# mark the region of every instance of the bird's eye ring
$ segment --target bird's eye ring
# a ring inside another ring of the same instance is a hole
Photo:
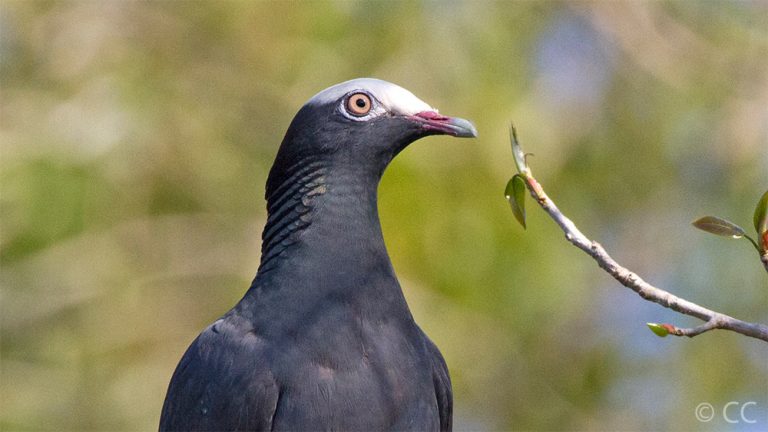
[[[372,102],[370,96],[365,93],[354,93],[348,97],[345,105],[348,112],[352,115],[359,117],[365,116],[371,111],[372,107]]]

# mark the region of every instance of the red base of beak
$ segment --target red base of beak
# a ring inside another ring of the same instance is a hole
[[[477,131],[474,125],[467,120],[461,118],[444,116],[434,111],[423,111],[411,117],[422,123],[424,129],[433,132],[451,135],[457,137],[477,137]]]

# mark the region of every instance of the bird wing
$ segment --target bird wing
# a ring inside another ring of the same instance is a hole
[[[452,422],[453,400],[451,381],[446,363],[441,353],[435,344],[422,331],[422,335],[428,350],[431,355],[432,365],[432,376],[436,394],[438,409],[440,420],[440,430],[444,432],[452,430]]]
[[[259,430],[270,430],[279,397],[279,389],[266,360],[266,343],[251,331],[246,331],[231,320],[223,318],[210,326],[199,335],[186,351],[172,377],[163,407],[160,422],[160,431]]]

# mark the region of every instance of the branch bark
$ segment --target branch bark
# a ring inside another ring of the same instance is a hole
[[[610,256],[603,246],[585,236],[571,220],[562,213],[533,176],[517,140],[516,133],[512,126],[511,135],[513,151],[518,169],[532,197],[557,224],[565,234],[566,240],[592,257],[599,266],[624,286],[632,290],[645,300],[654,302],[664,307],[703,320],[704,324],[691,328],[679,328],[670,324],[663,325],[672,335],[693,337],[706,332],[717,329],[727,330],[768,342],[768,326],[762,324],[746,322],[709,309],[674,295],[647,282],[635,273],[622,266]]]

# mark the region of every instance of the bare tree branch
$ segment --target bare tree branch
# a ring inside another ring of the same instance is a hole
[[[669,324],[661,325],[669,334],[692,337],[716,329],[728,330],[768,342],[768,326],[762,324],[745,322],[724,314],[711,310],[667,292],[648,283],[639,276],[616,262],[600,244],[587,238],[568,217],[564,215],[546,194],[541,186],[533,176],[525,160],[525,156],[518,143],[514,127],[511,128],[511,136],[513,151],[518,169],[531,195],[563,231],[568,241],[592,257],[598,265],[623,285],[635,292],[645,300],[657,303],[666,308],[700,319],[706,323],[693,328],[679,328]]]

